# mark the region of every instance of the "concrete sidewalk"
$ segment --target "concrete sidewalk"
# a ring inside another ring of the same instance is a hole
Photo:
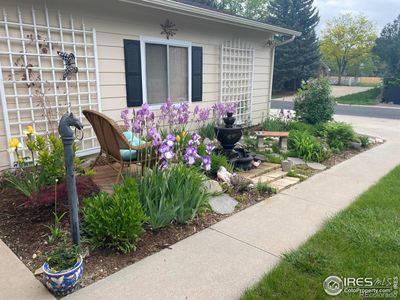
[[[41,283],[36,279],[32,273],[0,239],[0,300],[35,300],[39,299],[48,300],[55,299]]]
[[[400,163],[400,121],[340,116],[338,120],[352,123],[359,132],[381,137],[387,140],[385,144],[363,153],[277,195],[272,197],[172,246],[170,250],[164,250],[151,256],[67,297],[69,299],[221,299],[234,299],[240,296],[244,290],[262,277],[264,273],[270,271],[279,260],[280,255],[286,251],[297,247],[317,231],[326,219],[349,205],[363,192]]]

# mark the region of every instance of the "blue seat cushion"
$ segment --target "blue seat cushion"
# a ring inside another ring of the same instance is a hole
[[[135,146],[139,146],[145,144],[146,142],[142,140],[137,137],[130,131],[126,131],[123,133],[126,138],[130,144],[130,145]],[[124,161],[128,161],[133,160],[137,158],[137,151],[132,149],[123,149],[119,151],[122,158]]]

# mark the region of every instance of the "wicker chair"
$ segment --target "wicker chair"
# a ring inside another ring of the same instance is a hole
[[[143,172],[145,156],[151,151],[151,142],[140,146],[132,146],[124,135],[122,130],[116,122],[105,115],[99,112],[92,110],[83,110],[84,115],[91,124],[96,135],[101,148],[99,154],[91,167],[92,168],[96,165],[100,157],[104,154],[106,155],[108,165],[118,173],[116,183],[118,183],[122,175],[123,168],[127,166],[129,167],[131,163],[140,164]],[[135,160],[124,160],[121,155],[121,150],[125,150],[127,149],[136,150],[137,154]],[[118,169],[113,166],[113,162],[117,162],[122,166]],[[156,159],[152,159],[153,162]]]

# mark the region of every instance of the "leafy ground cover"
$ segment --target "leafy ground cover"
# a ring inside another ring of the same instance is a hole
[[[379,87],[374,87],[374,88],[367,91],[338,97],[335,99],[338,103],[343,104],[368,105],[375,105],[379,103],[379,102],[378,98],[381,93],[382,89]]]
[[[285,254],[281,263],[253,287],[245,292],[241,299],[332,299],[323,290],[323,282],[329,275],[356,277],[392,278],[400,273],[400,257],[398,253],[400,242],[400,203],[399,199],[400,187],[398,183],[400,179],[400,165],[366,192],[351,206],[327,222],[323,228],[308,241],[298,249]],[[341,294],[339,299],[360,299],[360,294]]]

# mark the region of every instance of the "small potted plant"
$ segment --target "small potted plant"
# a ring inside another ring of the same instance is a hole
[[[77,246],[71,247],[64,244],[47,253],[46,261],[43,265],[43,269],[46,287],[56,296],[64,296],[74,291],[78,287],[83,274],[83,259]]]

